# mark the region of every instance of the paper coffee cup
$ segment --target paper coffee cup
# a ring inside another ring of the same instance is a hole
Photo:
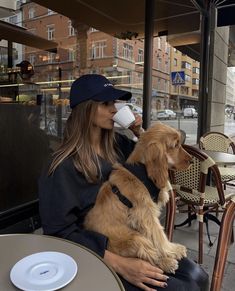
[[[124,128],[127,128],[134,123],[135,119],[135,117],[130,108],[126,105],[126,106],[121,107],[113,117],[113,120],[119,125]]]

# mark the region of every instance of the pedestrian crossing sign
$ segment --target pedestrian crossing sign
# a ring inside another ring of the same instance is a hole
[[[171,77],[172,85],[180,85],[185,84],[185,72],[183,71],[178,71],[174,72],[171,72]]]

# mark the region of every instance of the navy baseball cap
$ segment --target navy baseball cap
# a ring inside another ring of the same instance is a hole
[[[130,92],[114,88],[113,84],[106,78],[104,76],[96,74],[88,74],[80,77],[73,82],[70,91],[70,107],[73,108],[77,105],[85,101],[89,100],[100,101],[104,102],[118,100],[129,100],[132,95]]]

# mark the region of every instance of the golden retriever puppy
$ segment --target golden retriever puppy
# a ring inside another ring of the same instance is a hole
[[[91,230],[101,233],[108,237],[108,250],[120,255],[128,257],[138,257],[160,267],[163,271],[174,273],[178,266],[178,260],[186,256],[186,248],[182,245],[175,243],[169,241],[159,220],[161,205],[168,201],[168,194],[166,189],[169,184],[168,179],[168,168],[181,170],[186,169],[190,166],[191,157],[182,147],[180,143],[180,132],[174,129],[161,123],[157,123],[142,134],[133,151],[129,157],[125,165],[118,164],[114,165],[108,181],[103,184],[98,194],[95,206],[90,210],[85,219],[85,228]],[[158,193],[160,188],[157,204],[153,199]]]

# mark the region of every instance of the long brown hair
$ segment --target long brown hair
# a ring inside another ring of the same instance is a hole
[[[54,155],[54,158],[49,170],[49,175],[53,173],[60,164],[68,157],[72,156],[74,165],[78,171],[82,172],[88,181],[93,183],[98,182],[101,178],[100,160],[98,156],[91,145],[92,137],[92,123],[98,107],[99,102],[89,100],[78,105],[73,109],[66,123],[63,140],[61,145]],[[117,153],[115,149],[115,144],[114,131],[102,129],[101,138],[103,154],[103,158],[111,163],[117,162]]]

